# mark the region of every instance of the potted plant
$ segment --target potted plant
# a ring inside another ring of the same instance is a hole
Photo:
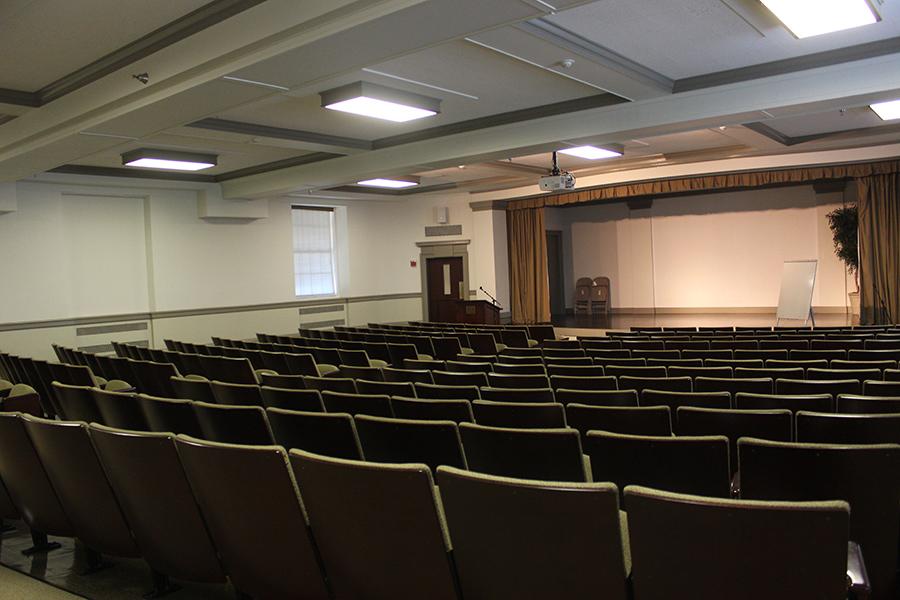
[[[826,215],[833,237],[835,255],[846,265],[848,271],[853,277],[856,290],[848,294],[850,300],[851,314],[858,318],[860,313],[859,290],[859,281],[858,277],[859,265],[858,242],[858,212],[857,205],[851,204],[834,210]]]

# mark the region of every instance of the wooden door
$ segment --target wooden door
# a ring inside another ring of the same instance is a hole
[[[460,299],[460,285],[463,281],[463,266],[462,257],[452,257],[450,258],[437,258],[427,259],[426,266],[427,272],[428,320],[435,322],[448,322],[453,321],[455,312],[453,304],[446,301]]]

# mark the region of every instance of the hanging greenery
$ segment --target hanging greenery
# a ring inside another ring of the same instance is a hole
[[[856,204],[846,205],[831,212],[826,215],[831,229],[836,256],[846,265],[851,274],[857,274],[859,267],[858,244],[858,210]]]

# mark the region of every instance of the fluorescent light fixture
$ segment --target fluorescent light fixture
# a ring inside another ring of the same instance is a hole
[[[395,189],[401,189],[415,186],[419,184],[419,181],[414,178],[396,178],[392,179],[384,178],[375,178],[367,180],[359,181],[358,180],[357,185],[370,187],[375,187]]]
[[[121,155],[123,165],[133,167],[155,169],[189,171],[197,171],[216,166],[217,162],[217,155],[157,149],[148,149],[142,148],[127,152]]]
[[[889,120],[900,119],[900,100],[895,100],[886,102],[876,103],[869,106],[882,120]]]
[[[440,100],[421,95],[361,81],[320,93],[322,107],[329,109],[396,122],[405,122],[435,115],[440,112]]]
[[[595,160],[607,158],[621,157],[624,151],[612,148],[602,148],[589,145],[575,147],[565,148],[558,151],[559,153],[573,156],[590,160]]]
[[[805,38],[875,23],[881,18],[869,0],[760,0],[797,38]]]

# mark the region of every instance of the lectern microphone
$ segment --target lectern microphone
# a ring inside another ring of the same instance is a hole
[[[493,296],[488,292],[481,286],[479,286],[479,290],[489,297],[494,305],[498,306],[498,302],[494,296]]]

